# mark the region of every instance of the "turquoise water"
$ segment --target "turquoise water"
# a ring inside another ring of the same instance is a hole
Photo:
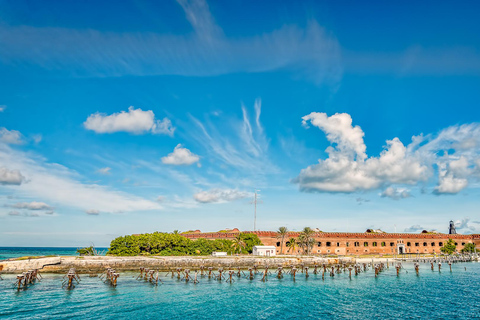
[[[76,252],[77,248],[59,247],[0,247],[0,260],[6,260],[6,259],[22,257],[27,256],[45,256],[50,255],[69,256],[73,256],[78,255]],[[100,254],[104,250],[106,253],[107,248],[96,248]]]
[[[253,280],[241,278],[232,284],[203,278],[199,284],[186,283],[162,274],[163,284],[156,287],[146,282],[135,280],[137,273],[121,273],[117,288],[110,287],[97,278],[82,277],[82,281],[72,290],[61,289],[61,275],[44,274],[44,280],[23,291],[12,289],[13,275],[4,275],[4,280],[0,282],[0,319],[60,319],[74,317],[84,319],[251,319],[371,319],[375,318],[390,319],[471,319],[480,317],[480,262],[453,264],[451,273],[445,263],[441,272],[430,270],[430,264],[420,264],[420,275],[416,276],[413,264],[406,263],[398,278],[392,266],[375,278],[372,269],[349,280],[348,273],[337,274],[334,278],[311,274],[307,280],[303,274],[298,274],[295,283],[288,274],[280,281],[272,275],[267,282],[262,282],[260,274]]]

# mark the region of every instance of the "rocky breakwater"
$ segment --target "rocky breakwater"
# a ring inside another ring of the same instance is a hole
[[[102,272],[107,268],[113,268],[118,271],[138,271],[140,267],[165,271],[182,268],[196,269],[202,267],[200,266],[226,269],[231,268],[246,268],[257,266],[261,268],[265,266],[274,267],[282,266],[284,267],[303,264],[308,266],[326,264],[353,263],[353,258],[342,258],[341,261],[337,258],[301,257],[274,257],[240,256],[216,257],[205,256],[159,257],[154,256],[150,257],[137,256],[133,257],[89,256],[83,257],[63,257],[0,261],[0,271],[3,273],[19,273],[34,269],[38,269],[42,272],[63,273],[67,272],[71,268],[75,268],[78,273],[98,273]]]

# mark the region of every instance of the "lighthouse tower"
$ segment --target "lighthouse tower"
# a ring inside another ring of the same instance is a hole
[[[449,232],[449,234],[456,234],[456,232],[455,225],[453,221],[450,221]]]

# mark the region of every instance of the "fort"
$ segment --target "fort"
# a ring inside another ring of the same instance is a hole
[[[413,254],[440,254],[440,248],[450,239],[454,240],[457,247],[457,251],[461,251],[467,243],[474,243],[476,247],[480,247],[480,234],[472,234],[466,235],[453,233],[451,234],[446,234],[424,231],[418,234],[410,233],[387,233],[377,230],[368,230],[364,233],[328,232],[315,232],[312,236],[315,241],[311,254],[316,255],[359,255],[378,254],[382,255]],[[286,246],[290,238],[299,238],[300,232],[289,232],[285,238],[285,242],[283,245],[283,252],[281,252],[282,245],[277,232],[271,231],[242,231],[245,233],[252,233],[257,235],[264,245],[275,246],[277,254],[299,254],[302,249],[296,248],[292,250]],[[234,239],[240,232],[237,228],[227,232],[219,232],[203,233],[198,230],[190,233],[181,234],[183,236],[192,239],[197,239],[201,238],[210,239]]]

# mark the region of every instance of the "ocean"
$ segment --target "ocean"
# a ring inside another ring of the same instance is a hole
[[[264,283],[259,273],[253,280],[235,277],[234,283],[204,278],[197,284],[187,283],[164,273],[161,278],[163,283],[156,286],[142,280],[136,280],[137,272],[121,273],[117,287],[111,287],[96,277],[81,276],[81,282],[72,290],[62,289],[62,275],[52,274],[43,274],[44,279],[25,290],[18,291],[12,287],[15,275],[3,275],[4,280],[0,280],[0,319],[63,319],[67,318],[90,319],[375,319],[471,319],[480,317],[480,262],[453,263],[451,273],[446,263],[439,273],[437,265],[432,272],[429,264],[421,263],[418,277],[412,263],[405,263],[399,277],[392,265],[377,277],[372,269],[349,278],[348,271],[331,277],[326,274],[323,281],[321,275],[313,275],[311,268],[309,278],[300,272],[294,282],[289,274],[278,280],[272,273]]]
[[[76,252],[77,248],[69,247],[0,247],[0,260],[4,260],[14,258],[29,256],[48,256],[52,255],[57,256],[74,256],[78,255]],[[97,252],[105,254],[108,248],[96,248]]]

